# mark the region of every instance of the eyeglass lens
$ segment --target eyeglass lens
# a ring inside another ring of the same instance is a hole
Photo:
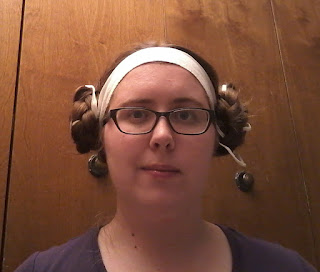
[[[198,109],[178,109],[173,111],[169,115],[169,121],[172,127],[177,133],[188,134],[198,134],[203,132],[207,128],[210,117],[208,112],[206,110]],[[157,120],[157,116],[156,113],[147,109],[119,109],[117,112],[116,117],[119,128],[124,132],[127,133],[137,134],[150,132],[154,127]]]

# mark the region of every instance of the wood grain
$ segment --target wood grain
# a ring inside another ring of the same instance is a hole
[[[87,168],[88,155],[78,155],[70,137],[68,118],[74,91],[78,86],[97,82],[112,60],[121,52],[128,49],[134,42],[150,40],[161,40],[164,36],[162,1],[128,1],[80,1],[75,0],[58,2],[50,0],[45,3],[39,0],[30,0],[26,2],[25,12],[21,68],[13,155],[11,189],[8,216],[8,229],[5,250],[5,271],[11,271],[29,255],[37,250],[43,250],[56,244],[61,243],[83,232],[89,227],[96,224],[103,215],[112,215],[115,207],[115,198],[110,182],[105,180],[98,181],[89,174]]]
[[[279,243],[287,247],[295,249],[310,261],[314,263],[313,242],[306,195],[305,195],[302,171],[300,164],[292,119],[281,62],[270,1],[174,1],[165,1],[166,13],[166,33],[168,41],[190,47],[210,61],[220,74],[221,82],[234,82],[241,90],[241,95],[244,100],[250,101],[249,108],[253,130],[248,134],[246,145],[238,150],[248,164],[247,171],[251,172],[255,178],[255,184],[254,191],[250,193],[242,193],[236,187],[233,180],[237,171],[241,170],[231,158],[214,159],[211,176],[206,194],[204,196],[204,216],[210,221],[225,224],[251,235]]]
[[[260,1],[130,0],[113,1],[109,0],[92,1],[87,3],[74,0],[62,2],[53,1],[27,0],[26,4],[20,78],[19,83],[5,253],[4,271],[11,271],[31,253],[68,240],[114,212],[115,197],[110,180],[98,181],[88,173],[86,165],[89,155],[77,155],[69,133],[68,117],[74,89],[80,85],[95,83],[113,58],[136,42],[163,39],[189,47],[200,53],[217,68],[222,82],[231,81],[240,87],[242,99],[248,100],[253,130],[248,135],[246,145],[238,149],[255,178],[254,192],[242,193],[235,187],[233,179],[236,172],[241,170],[230,157],[214,159],[207,191],[204,196],[204,216],[210,221],[225,224],[251,235],[280,243],[297,251],[316,265],[316,255],[320,257],[319,236],[319,184],[317,184],[320,174],[316,164],[319,160],[319,145],[316,138],[320,128],[316,110],[319,103],[318,87],[319,61],[319,4],[314,0],[294,0],[289,3],[267,0]],[[4,113],[4,141],[0,141],[0,194],[5,191],[16,62],[21,3],[1,0],[0,16],[7,24],[0,24],[1,43],[0,57],[6,57],[6,68],[1,66],[0,82],[3,95],[0,99],[1,109]],[[312,214],[310,221],[309,206]]]
[[[319,108],[320,106],[320,91],[319,93],[320,80],[319,76],[320,72],[320,2],[313,0],[304,1],[300,0],[287,1],[272,1],[274,5],[275,21],[277,28],[285,73],[288,96],[290,102],[301,165],[303,172],[303,180],[308,197],[311,216],[311,220],[314,238],[316,262],[315,262],[320,270],[320,185],[320,171],[319,167],[320,157],[320,144],[319,140],[320,130]]]
[[[7,178],[9,158],[11,131],[12,124],[15,89],[17,66],[20,32],[22,1],[20,0],[16,0],[10,1],[0,0],[0,82],[0,88],[1,92],[0,99],[0,149],[0,234],[2,234],[3,221],[4,217],[4,209],[6,194]]]

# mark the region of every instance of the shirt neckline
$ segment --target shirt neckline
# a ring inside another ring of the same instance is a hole
[[[223,225],[217,224],[216,224],[222,231],[226,237],[229,244],[231,250],[232,260],[232,270],[230,271],[235,272],[240,271],[241,263],[239,246],[235,237],[233,233],[232,233],[234,230],[230,228]],[[98,243],[98,237],[100,229],[104,226],[94,227],[93,231],[92,248],[95,250],[92,250],[93,258],[95,264],[97,264],[97,268],[98,268],[97,272],[108,272],[103,262],[101,252]]]

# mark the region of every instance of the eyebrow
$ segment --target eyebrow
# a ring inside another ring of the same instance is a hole
[[[125,107],[135,105],[150,105],[155,104],[155,101],[151,99],[141,99],[137,98],[139,99],[130,99],[126,101],[125,101],[119,105],[121,107]],[[206,106],[204,105],[200,102],[192,98],[184,97],[180,97],[175,99],[171,102],[170,101],[170,105],[182,104],[186,103],[188,104],[192,104],[192,106],[198,107],[202,107]]]
[[[191,104],[197,107],[202,107],[206,106],[204,105],[200,102],[192,98],[185,97],[182,97],[174,99],[172,104],[181,104],[186,103]]]
[[[130,99],[126,101],[125,101],[118,106],[123,107],[125,107],[139,104],[140,106],[140,104],[145,105],[149,105],[153,103],[155,103],[150,99]]]

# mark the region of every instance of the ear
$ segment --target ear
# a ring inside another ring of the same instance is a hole
[[[217,131],[215,127],[215,138],[214,145],[213,156],[217,156],[217,151],[219,147],[220,137],[219,133]]]
[[[98,152],[97,155],[98,160],[102,163],[106,164],[106,154],[104,149],[104,145],[102,143],[102,146]]]

